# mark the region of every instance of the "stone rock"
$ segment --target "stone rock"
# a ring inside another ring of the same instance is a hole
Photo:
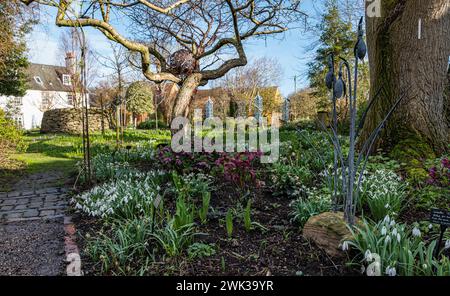
[[[65,109],[55,109],[49,110],[44,113],[41,125],[41,132],[46,133],[57,133],[82,134],[82,109],[67,108]],[[89,126],[89,131],[97,131],[101,130],[102,122],[101,110],[92,108],[88,110]],[[105,113],[103,117],[105,128],[109,127],[108,117]]]
[[[351,234],[344,219],[344,212],[326,212],[315,216],[311,217],[306,223],[303,229],[303,236],[307,239],[312,241],[322,248],[329,255],[333,257],[341,257],[346,254],[339,248],[342,241],[349,238]]]

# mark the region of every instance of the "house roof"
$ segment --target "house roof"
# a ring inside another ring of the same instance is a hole
[[[50,65],[39,64],[31,63],[27,69],[28,83],[28,90],[53,91],[70,92],[72,91],[72,87],[63,84],[62,79],[63,74],[70,75],[66,67]],[[39,77],[42,83],[38,83],[34,77]]]

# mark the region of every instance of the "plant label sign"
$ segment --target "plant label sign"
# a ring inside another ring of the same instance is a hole
[[[433,223],[438,224],[445,227],[450,227],[450,212],[443,210],[436,209],[432,209],[431,212],[430,221]]]

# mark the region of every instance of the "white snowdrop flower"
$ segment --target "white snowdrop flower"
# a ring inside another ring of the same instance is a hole
[[[345,241],[343,242],[341,247],[343,251],[347,251],[349,248],[349,242],[347,241]]]
[[[423,266],[423,269],[427,269],[428,267],[428,265],[427,264],[423,264],[422,268]]]
[[[389,276],[396,276],[396,271],[395,267],[390,267],[389,265],[386,269],[386,274]]]
[[[446,240],[445,245],[444,249],[445,247],[445,250],[450,249],[450,239],[448,239],[449,240]]]
[[[392,235],[395,236],[398,234],[397,228],[394,228],[392,232]]]
[[[387,230],[386,226],[383,226],[381,232],[381,233],[384,237],[385,234],[386,236]]]
[[[390,222],[390,218],[388,214],[387,217],[386,215],[383,221],[383,222],[388,223]]]
[[[385,208],[387,209],[391,208],[390,207],[389,203],[385,205]]]
[[[432,228],[433,230],[433,224],[429,224],[428,228],[431,230]]]
[[[399,234],[397,234],[397,240],[400,244],[401,239],[401,235]]]
[[[373,256],[370,250],[367,250],[365,253],[365,258],[367,262],[372,262],[373,260]]]
[[[421,237],[421,231],[416,227],[415,226],[412,232],[413,236],[417,237]]]
[[[390,226],[394,226],[396,223],[394,219],[392,219],[390,223]]]
[[[391,239],[392,238],[388,235],[387,237],[386,235],[385,242],[386,244],[390,243]]]

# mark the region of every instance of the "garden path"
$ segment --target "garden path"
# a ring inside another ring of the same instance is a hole
[[[64,214],[68,204],[68,188],[64,183],[63,174],[57,171],[32,174],[21,179],[12,187],[13,191],[6,193],[0,193],[0,275],[58,275],[62,273],[64,258]]]

